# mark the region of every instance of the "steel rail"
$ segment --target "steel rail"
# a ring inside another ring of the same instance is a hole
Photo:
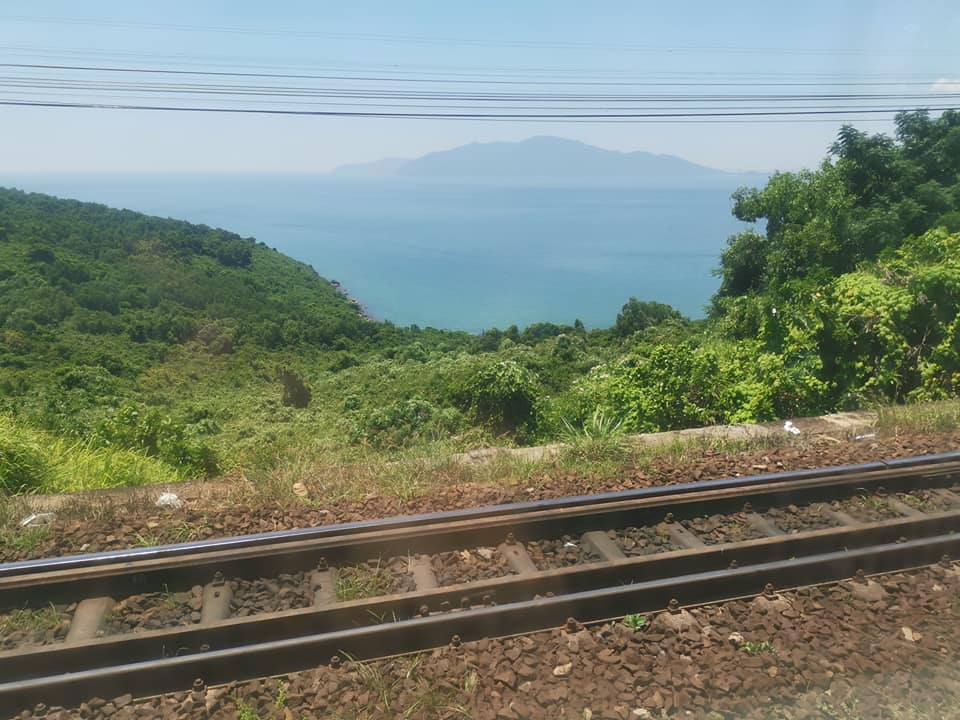
[[[960,481],[960,462],[943,462],[902,468],[882,466],[881,470],[771,482],[625,500],[464,519],[459,521],[408,526],[379,531],[368,528],[366,532],[264,546],[224,550],[180,557],[165,557],[71,570],[43,572],[0,577],[0,609],[61,602],[103,595],[117,597],[207,584],[218,571],[226,577],[255,577],[313,570],[321,557],[340,565],[374,558],[500,544],[509,532],[521,541],[635,525],[651,525],[661,521],[669,511],[677,520],[711,513],[738,512],[747,501],[757,510],[776,505],[829,500],[882,486],[888,491],[945,485]]]
[[[208,685],[263,676],[267,667],[274,676],[316,666],[336,654],[361,660],[413,652],[447,645],[455,635],[464,641],[530,632],[560,625],[570,616],[587,623],[635,612],[651,612],[665,607],[676,597],[686,606],[759,594],[768,583],[784,588],[841,580],[862,571],[871,574],[932,564],[946,554],[956,554],[960,547],[960,534],[950,534],[762,563],[743,568],[708,571],[508,604],[439,614],[408,620],[249,644],[197,654],[45,676],[0,684],[0,712],[9,715],[42,702],[48,705],[67,705],[94,694],[104,697],[129,693],[139,696],[186,689],[198,678]]]
[[[512,575],[431,589],[337,603],[320,609],[305,608],[224,620],[216,623],[125,634],[70,645],[53,644],[27,649],[0,652],[0,678],[11,680],[43,675],[52,667],[82,667],[88,669],[115,664],[224,649],[241,645],[310,634],[320,629],[330,630],[367,625],[388,618],[393,622],[413,618],[427,611],[455,612],[490,603],[515,603],[550,593],[560,595],[727,568],[733,563],[741,567],[780,559],[895,542],[907,536],[915,539],[960,532],[960,510],[946,512],[870,523],[854,527],[836,527],[716,545],[694,550],[679,550],[552,569],[525,576]]]
[[[720,479],[553,499],[496,505],[477,508],[421,514],[215,539],[176,544],[22,561],[0,564],[0,578],[22,574],[74,570],[98,566],[163,558],[177,558],[219,551],[359,534],[373,530],[390,530],[432,523],[453,522],[558,509],[653,498],[679,497],[685,494],[721,489],[747,488],[772,482],[789,482],[893,469],[908,470],[960,462],[960,450],[885,461]]]

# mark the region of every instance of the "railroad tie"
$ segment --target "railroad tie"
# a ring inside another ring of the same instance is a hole
[[[671,521],[666,524],[669,535],[672,541],[677,545],[683,548],[694,550],[703,549],[707,546],[699,537],[682,526],[679,522]]]
[[[337,602],[337,580],[335,567],[321,570],[315,570],[310,577],[310,583],[313,594],[313,607],[320,608],[331,606]]]
[[[888,506],[902,515],[908,517],[916,517],[924,514],[922,511],[907,504],[896,498],[888,498],[887,500]]]
[[[436,589],[439,585],[436,575],[433,569],[430,556],[421,554],[416,556],[410,564],[410,570],[414,580],[417,590],[431,590]]]
[[[201,617],[201,623],[206,624],[230,618],[231,611],[230,607],[233,595],[232,585],[225,581],[221,573],[217,571],[212,582],[203,587]]]
[[[515,541],[511,535],[507,541],[498,547],[498,551],[500,555],[504,560],[514,571],[517,575],[530,575],[537,574],[539,571],[523,545]]]
[[[115,599],[106,596],[102,597],[84,599],[78,605],[73,615],[67,635],[64,643],[80,642],[96,638],[103,626],[106,616],[115,606]]]
[[[589,550],[600,556],[602,560],[609,561],[625,559],[625,555],[618,545],[604,532],[600,531],[590,531],[582,535],[581,542],[584,548]]]
[[[766,536],[771,537],[775,537],[787,534],[767,518],[755,512],[745,512],[745,519],[754,529]]]
[[[931,493],[939,497],[948,503],[952,507],[960,507],[960,496],[948,489],[936,488],[930,490]]]
[[[863,524],[862,522],[842,511],[835,510],[825,505],[823,505],[820,509],[823,514],[830,518],[839,525],[844,526],[855,527]]]

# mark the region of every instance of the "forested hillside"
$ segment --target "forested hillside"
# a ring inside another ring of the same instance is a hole
[[[775,174],[763,189],[741,189],[733,197],[733,213],[756,227],[731,238],[717,268],[721,283],[706,321],[691,322],[663,304],[630,299],[608,330],[547,323],[474,335],[373,322],[317,272],[256,242],[221,230],[12,190],[0,192],[0,485],[9,491],[117,484],[217,473],[236,468],[257,473],[295,457],[305,463],[362,451],[390,455],[406,448],[457,450],[492,443],[527,443],[595,432],[649,431],[720,422],[759,420],[958,394],[960,380],[960,112],[934,118],[917,111],[898,116],[896,136],[870,135],[846,126],[817,170]]]

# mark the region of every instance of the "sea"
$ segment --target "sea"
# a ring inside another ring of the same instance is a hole
[[[491,327],[526,326],[537,322],[572,323],[579,318],[588,328],[609,328],[629,297],[668,303],[692,318],[701,317],[720,280],[713,274],[729,235],[749,227],[732,217],[730,195],[740,185],[762,186],[765,177],[732,175],[693,180],[575,183],[544,180],[503,183],[395,178],[357,178],[332,175],[205,175],[130,174],[10,175],[0,171],[0,185],[71,198],[219,227],[256,239],[312,266],[320,275],[335,281],[374,318],[400,324],[477,332]]]

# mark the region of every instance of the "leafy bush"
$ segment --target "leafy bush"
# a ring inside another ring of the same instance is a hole
[[[359,423],[361,439],[377,447],[389,449],[408,446],[422,439],[434,440],[449,436],[462,428],[464,424],[464,419],[461,413],[452,408],[439,408],[432,403],[419,397],[398,401],[372,411],[361,417]]]
[[[535,374],[514,360],[506,360],[482,366],[459,392],[461,401],[477,422],[486,425],[496,432],[512,434],[521,440],[532,436],[536,428],[541,389],[539,380]]]
[[[650,301],[642,302],[631,296],[618,315],[614,327],[615,333],[622,337],[628,336],[659,324],[668,320],[682,320],[682,315],[668,304]]]
[[[675,346],[660,345],[642,348],[611,366],[602,366],[595,369],[586,383],[578,387],[585,404],[594,403],[603,408],[606,416],[622,419],[624,430],[632,432],[650,432],[732,422],[751,422],[801,414],[819,404],[822,393],[822,383],[802,364],[788,368],[782,356],[766,352],[756,343],[721,343],[699,346],[686,342]]]
[[[212,448],[198,441],[186,427],[163,415],[159,409],[145,409],[133,403],[127,403],[119,409],[113,417],[101,423],[96,432],[97,441],[103,445],[134,449],[159,459],[189,476],[211,475],[218,471],[217,458]]]

